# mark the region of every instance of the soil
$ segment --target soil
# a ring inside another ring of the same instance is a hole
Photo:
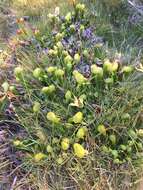
[[[7,8],[7,7],[5,8],[0,6],[0,37],[4,40],[2,41],[6,41],[12,36],[10,35],[14,35],[17,29],[16,22],[16,13],[12,10]]]
[[[13,190],[17,183],[18,181],[18,183],[21,187],[20,189],[18,188],[16,189],[22,190],[26,190],[26,188],[22,189],[22,184],[20,184],[20,182],[25,176],[26,175],[21,167],[23,154],[22,152],[15,149],[12,144],[12,140],[15,136],[20,139],[21,137],[25,135],[25,131],[16,123],[13,121],[0,121],[0,161],[1,159],[0,166],[0,190]]]

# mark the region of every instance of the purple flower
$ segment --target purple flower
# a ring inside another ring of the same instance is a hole
[[[84,30],[82,34],[83,37],[87,39],[88,39],[92,38],[93,34],[93,32],[91,28],[88,28]]]
[[[63,39],[62,42],[62,43],[64,47],[68,46],[68,42],[69,43],[67,39]]]
[[[93,36],[92,40],[91,38],[91,43],[94,45],[100,43],[102,44],[103,42],[103,38],[95,36]]]
[[[75,25],[75,26],[77,32],[80,28],[80,22],[76,22]]]
[[[47,55],[49,50],[48,48],[45,48],[41,51],[46,55]]]

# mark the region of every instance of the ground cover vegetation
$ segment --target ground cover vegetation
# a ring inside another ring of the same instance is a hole
[[[3,123],[10,123],[17,128],[17,132],[13,131],[9,138],[11,145],[12,152],[19,157],[15,170],[20,169],[20,173],[18,177],[19,182],[13,184],[18,189],[25,189],[29,187],[35,189],[122,189],[120,190],[136,188],[137,181],[141,176],[143,136],[143,76],[142,55],[140,49],[141,45],[137,43],[133,44],[140,36],[140,43],[142,38],[138,31],[141,27],[140,23],[135,26],[135,31],[130,27],[130,36],[121,23],[125,24],[130,13],[123,10],[127,10],[127,2],[115,1],[106,2],[82,1],[78,3],[74,1],[70,1],[70,5],[67,4],[69,11],[62,10],[58,6],[47,13],[49,4],[46,8],[42,16],[37,10],[43,9],[44,1],[40,4],[31,4],[36,1],[30,1],[29,11],[26,7],[28,1],[22,1],[26,4],[15,3],[24,9],[23,13],[29,13],[30,21],[25,16],[17,19],[17,29],[16,34],[12,37],[6,51],[1,51],[1,61],[4,68],[14,56],[14,62],[11,72],[5,72],[2,78],[2,83],[1,88],[3,92],[0,100],[1,106],[1,119]],[[124,14],[122,18],[118,17],[121,8]],[[38,15],[37,22],[33,17]],[[107,20],[109,9],[111,14]],[[133,35],[133,42],[129,42]],[[103,7],[106,11],[103,14]]]

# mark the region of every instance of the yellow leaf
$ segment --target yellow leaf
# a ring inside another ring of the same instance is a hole
[[[5,93],[4,95],[0,96],[0,102],[2,103],[6,97]]]
[[[77,124],[82,123],[83,117],[83,113],[81,112],[77,112],[73,117],[72,119],[75,124]]]
[[[75,143],[73,146],[75,156],[79,157],[77,158],[83,158],[86,154],[87,156],[88,151],[87,153],[87,150],[84,149],[83,146],[78,143]]]
[[[75,97],[74,102],[69,104],[71,106],[78,107],[79,108],[83,108],[83,98],[79,98]]]
[[[139,67],[140,68],[136,67],[137,72],[138,71],[143,72],[143,64],[140,64]]]

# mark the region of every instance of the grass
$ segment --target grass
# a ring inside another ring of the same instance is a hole
[[[26,134],[19,136],[15,133],[10,141],[13,145],[15,152],[19,151],[22,155],[22,164],[20,168],[23,172],[21,178],[20,183],[17,182],[13,185],[18,189],[27,184],[34,189],[49,189],[53,190],[64,189],[102,189],[118,189],[122,190],[127,189],[132,189],[140,178],[142,162],[142,139],[139,135],[139,129],[143,129],[142,122],[142,113],[143,93],[142,72],[137,72],[135,68],[141,55],[137,47],[134,43],[140,34],[137,29],[128,33],[128,26],[117,28],[108,20],[107,21],[97,15],[102,13],[101,8],[100,11],[95,17],[92,16],[91,24],[96,25],[97,29],[95,34],[104,37],[105,35],[106,43],[101,47],[89,47],[87,41],[81,40],[82,44],[82,50],[78,48],[78,54],[83,56],[85,48],[91,56],[83,57],[85,62],[91,66],[95,61],[95,57],[103,63],[105,58],[109,58],[112,64],[113,64],[117,56],[117,51],[122,52],[122,56],[119,60],[119,69],[110,73],[106,72],[104,65],[101,68],[104,75],[100,79],[95,77],[93,72],[88,79],[85,73],[72,75],[73,71],[77,67],[78,63],[70,70],[64,63],[64,56],[60,49],[60,55],[46,55],[37,49],[37,44],[42,50],[46,47],[53,48],[57,43],[52,33],[53,25],[45,14],[37,21],[32,21],[41,32],[36,36],[31,31],[31,26],[27,29],[24,24],[19,26],[29,32],[28,35],[17,36],[22,40],[27,40],[35,38],[36,42],[26,48],[20,47],[15,51],[21,71],[15,69],[16,82],[14,78],[12,85],[16,86],[14,89],[9,87],[20,102],[13,102],[15,108],[16,116],[15,120],[19,122]],[[53,74],[46,78],[48,74],[47,69],[49,65],[58,67],[66,73],[59,78]],[[85,158],[79,159],[73,147],[74,143],[78,143],[82,145]],[[35,11],[32,4],[28,4],[28,9],[23,8],[22,13],[18,13],[19,15],[26,14],[31,15],[34,19]],[[44,94],[41,90],[44,86],[49,86],[55,84],[56,90],[52,95],[48,94]],[[87,134],[82,138],[77,137],[78,129],[85,126],[88,128]],[[67,137],[70,141],[68,150],[63,150],[61,143],[64,137]],[[125,65],[133,65],[134,71],[129,74],[123,72],[122,69]],[[74,122],[73,117],[77,112],[83,112],[82,122],[80,117],[75,117],[81,122]],[[59,123],[57,117],[46,117],[47,113],[51,111],[62,119]],[[73,37],[75,42],[79,40],[75,33],[65,32],[65,35]],[[96,12],[87,12],[86,21],[95,13]],[[57,24],[53,26],[61,33],[61,24]],[[94,10],[94,1],[88,4],[90,10]],[[52,148],[52,153],[46,150],[49,144]],[[68,89],[71,91],[72,95],[65,96]],[[72,128],[64,129],[67,122]],[[83,85],[82,82],[88,80],[90,84]],[[43,153],[42,157],[37,158],[37,153]],[[120,148],[123,143],[126,149],[124,151]],[[85,100],[80,97],[82,94],[86,95]],[[103,123],[102,131],[98,126]],[[36,15],[40,16],[40,11],[36,11]],[[65,30],[69,28],[69,25],[65,23],[66,27]],[[105,83],[113,80],[113,84]],[[48,5],[45,12],[50,9]],[[86,156],[85,149],[89,152]],[[77,55],[76,62],[80,58]],[[68,104],[74,103],[73,107]],[[29,176],[23,177],[25,173]],[[79,102],[75,101],[76,96]],[[76,42],[75,45],[72,49],[76,48]],[[61,11],[63,15],[65,10]],[[40,72],[35,71],[38,68]]]
[[[142,22],[137,21],[139,22],[135,23],[130,21],[134,14],[135,14],[132,9],[132,11],[130,10],[129,12],[129,5],[125,0],[122,4],[117,4],[117,6],[112,6],[112,1],[107,3],[107,1],[106,0],[103,4],[103,1],[90,1],[89,4],[86,0],[83,2],[87,3],[88,6],[91,11],[90,10],[90,15],[93,20],[93,23],[96,19],[97,27],[97,32],[104,36],[105,39],[108,43],[110,47],[113,47],[119,51],[127,52],[130,48],[132,50],[131,51],[134,55],[138,56],[138,52],[142,53],[141,52],[141,48],[140,47],[143,36],[142,35],[142,30],[143,30],[142,26]],[[99,27],[98,25],[99,22]]]
[[[16,11],[17,9],[18,15],[24,16],[23,15],[33,16],[31,17],[37,16],[41,16],[45,13],[46,14],[51,11],[53,11],[56,6],[60,6],[62,11],[63,11],[68,7],[69,3],[68,1],[66,2],[65,2],[62,0],[58,1],[56,0],[50,1],[52,0],[39,0],[38,2],[34,0],[30,1],[31,0],[22,0],[24,1],[20,0],[21,1],[17,0],[14,0],[12,3],[12,8],[13,6]],[[41,13],[42,10],[42,15]]]

